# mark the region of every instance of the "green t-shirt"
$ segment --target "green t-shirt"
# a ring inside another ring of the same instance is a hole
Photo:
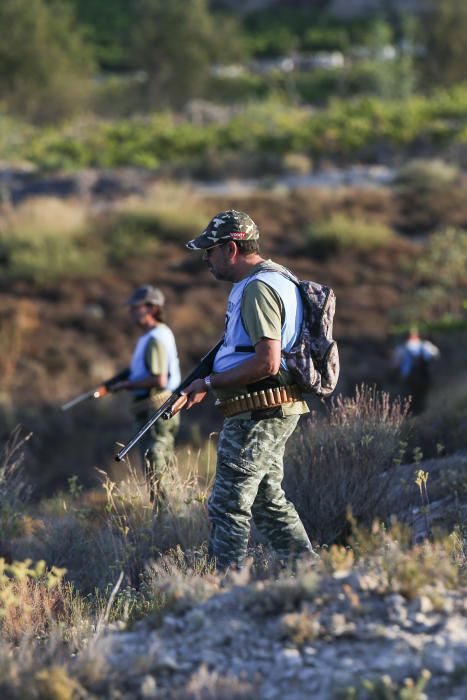
[[[241,307],[242,321],[254,347],[261,339],[281,340],[281,332],[283,323],[285,319],[285,309],[280,295],[268,284],[258,279],[254,279],[246,285],[242,296]],[[305,401],[298,401],[281,406],[283,416],[302,414],[310,412]],[[248,391],[246,387],[239,386],[234,388],[222,389],[216,389],[215,393],[219,400],[225,400]],[[278,375],[281,385],[294,384],[294,380],[290,372],[281,368]],[[252,276],[262,266],[260,264],[252,270]],[[238,417],[249,417],[249,413],[241,413]],[[267,261],[268,266],[272,265],[271,261]]]
[[[145,364],[148,370],[152,375],[167,374],[168,372],[168,355],[165,346],[154,338],[151,338],[148,342],[145,351],[145,356],[144,358]]]
[[[161,374],[168,374],[168,354],[165,345],[154,338],[151,338],[148,342],[145,351],[144,361],[149,372],[154,376]],[[163,392],[166,392],[166,389],[161,389],[154,387],[149,390],[150,397],[154,397]]]

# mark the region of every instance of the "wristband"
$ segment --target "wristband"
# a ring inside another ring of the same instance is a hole
[[[211,389],[212,385],[212,379],[211,375],[207,375],[204,379],[204,381],[206,388],[209,391]]]

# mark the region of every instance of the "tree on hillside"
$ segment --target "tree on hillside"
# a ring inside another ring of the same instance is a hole
[[[238,46],[236,25],[233,19],[225,17],[220,20],[209,12],[207,0],[134,0],[135,17],[132,34],[132,43],[134,66],[148,73],[145,88],[146,103],[150,106],[164,107],[168,105],[180,107],[190,98],[202,96],[208,81],[210,65],[215,61],[221,59],[227,60]]]
[[[38,122],[56,121],[83,107],[86,102],[90,88],[89,79],[93,64],[90,52],[75,21],[69,5],[61,0],[0,0],[0,98],[9,110]]]
[[[428,84],[450,85],[467,79],[467,65],[465,61],[465,48],[467,44],[467,3],[463,0],[429,0],[426,9],[420,16],[420,42],[425,46],[426,51],[421,60],[420,70],[425,80]]]
[[[97,59],[101,70],[124,71],[128,69],[131,63],[128,35],[132,16],[132,0],[111,0],[107,1],[89,0],[68,0],[72,6],[79,22],[86,27],[86,31],[94,46]]]

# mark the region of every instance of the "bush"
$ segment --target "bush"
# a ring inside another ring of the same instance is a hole
[[[318,257],[324,257],[345,250],[367,250],[388,244],[392,239],[394,235],[390,228],[380,223],[354,219],[341,215],[333,215],[329,219],[315,222],[310,224],[305,232],[305,241],[312,254]]]
[[[14,279],[20,278],[47,283],[65,275],[69,277],[98,274],[104,261],[97,250],[93,250],[86,239],[87,214],[81,206],[67,204],[58,199],[48,198],[39,198],[27,202],[9,214],[5,230],[0,232],[0,264],[6,277]]]
[[[203,96],[209,77],[210,64],[217,58],[226,62],[236,51],[238,33],[234,18],[225,16],[219,21],[210,13],[207,0],[173,0],[169,4],[164,0],[139,0],[133,4],[134,21],[130,33],[133,63],[136,70],[145,70],[148,79],[142,86],[142,97],[148,106],[159,107],[169,105],[181,107],[191,98]]]
[[[432,229],[444,221],[450,218],[455,211],[464,205],[465,193],[461,187],[461,177],[458,168],[441,160],[414,160],[401,168],[394,182],[396,201],[400,211],[400,217],[401,227],[408,232],[417,233]]]
[[[12,112],[39,122],[57,121],[81,109],[86,105],[91,86],[90,78],[93,67],[91,52],[83,38],[83,33],[75,21],[70,5],[56,0],[49,2],[42,0],[3,0],[0,4],[0,91],[7,106]]]
[[[314,27],[307,29],[302,41],[302,50],[313,52],[326,51],[340,51],[345,52],[349,46],[349,38],[348,33],[344,27]]]
[[[24,435],[19,427],[13,432],[0,455],[0,556],[10,556],[11,539],[24,531],[23,514],[29,491],[24,479],[23,460],[23,448],[30,435]]]
[[[69,611],[65,611],[64,601],[66,597],[60,584],[65,571],[59,570],[54,567],[48,572],[43,561],[39,562],[33,567],[30,559],[21,562],[16,561],[8,565],[2,557],[0,563],[0,615],[1,623],[0,628],[3,637],[16,643],[23,637],[28,636],[38,638],[43,637],[50,632],[50,627],[54,619],[62,614],[64,618]]]
[[[463,0],[438,0],[428,4],[424,12],[420,13],[419,40],[426,49],[419,60],[421,72],[427,86],[454,84],[466,79],[466,72],[462,48],[467,38],[467,9]]]
[[[131,165],[155,168],[163,164],[192,166],[193,162],[207,158],[211,154],[264,154],[280,156],[290,152],[301,152],[313,157],[336,158],[345,161],[364,156],[366,160],[379,158],[382,151],[385,155],[410,149],[421,144],[432,151],[452,145],[462,145],[465,139],[465,117],[467,113],[467,90],[465,85],[446,91],[440,91],[427,98],[418,96],[405,100],[384,101],[368,97],[349,100],[334,100],[324,109],[310,112],[309,107],[291,107],[286,96],[290,80],[280,92],[261,104],[254,103],[234,113],[229,119],[205,125],[191,123],[167,112],[112,122],[98,122],[94,119],[67,124],[60,129],[14,129],[16,157],[29,160],[41,168],[55,169],[93,166],[108,167]],[[6,135],[0,132],[1,143],[7,142]],[[299,91],[301,78],[296,87]]]
[[[293,447],[286,468],[285,486],[287,494],[295,504],[309,535],[320,543],[329,543],[341,537],[347,529],[347,515],[349,507],[357,520],[368,523],[379,516],[382,506],[382,502],[392,478],[392,467],[400,456],[401,430],[409,407],[396,400],[391,403],[387,394],[363,386],[357,389],[354,398],[337,397],[331,404],[326,419],[319,419],[315,415],[303,420],[301,429],[292,443]]]
[[[409,323],[443,324],[446,329],[457,322],[461,323],[466,321],[467,277],[467,231],[453,228],[438,231],[429,237],[424,246],[421,253],[409,270],[414,282],[415,290],[411,292],[399,315],[401,319]]]
[[[378,60],[365,61],[346,72],[342,82],[344,87],[343,94],[352,95],[364,94],[373,95],[386,99],[406,99],[413,95],[416,85],[416,79],[414,66],[410,57],[405,56],[389,62]]]
[[[187,241],[201,232],[210,217],[204,210],[201,201],[194,192],[187,187],[161,183],[148,191],[144,198],[130,199],[121,206],[116,216],[111,221],[104,237],[110,261],[118,263],[132,257],[152,254],[157,251],[161,241],[178,243]]]

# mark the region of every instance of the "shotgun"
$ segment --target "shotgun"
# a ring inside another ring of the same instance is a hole
[[[84,393],[72,399],[61,406],[61,410],[65,411],[86,400],[91,398],[96,399],[100,398],[108,393],[112,384],[126,380],[129,375],[129,368],[126,368],[106,381]]]
[[[115,456],[116,461],[122,461],[127,454],[137,443],[150,428],[160,419],[168,420],[181,410],[187,402],[187,396],[182,394],[183,390],[195,379],[206,377],[211,371],[215,357],[223,342],[223,337],[206,355],[202,357],[198,365],[189,376],[185,378],[166,401],[151,417],[134,436]]]

